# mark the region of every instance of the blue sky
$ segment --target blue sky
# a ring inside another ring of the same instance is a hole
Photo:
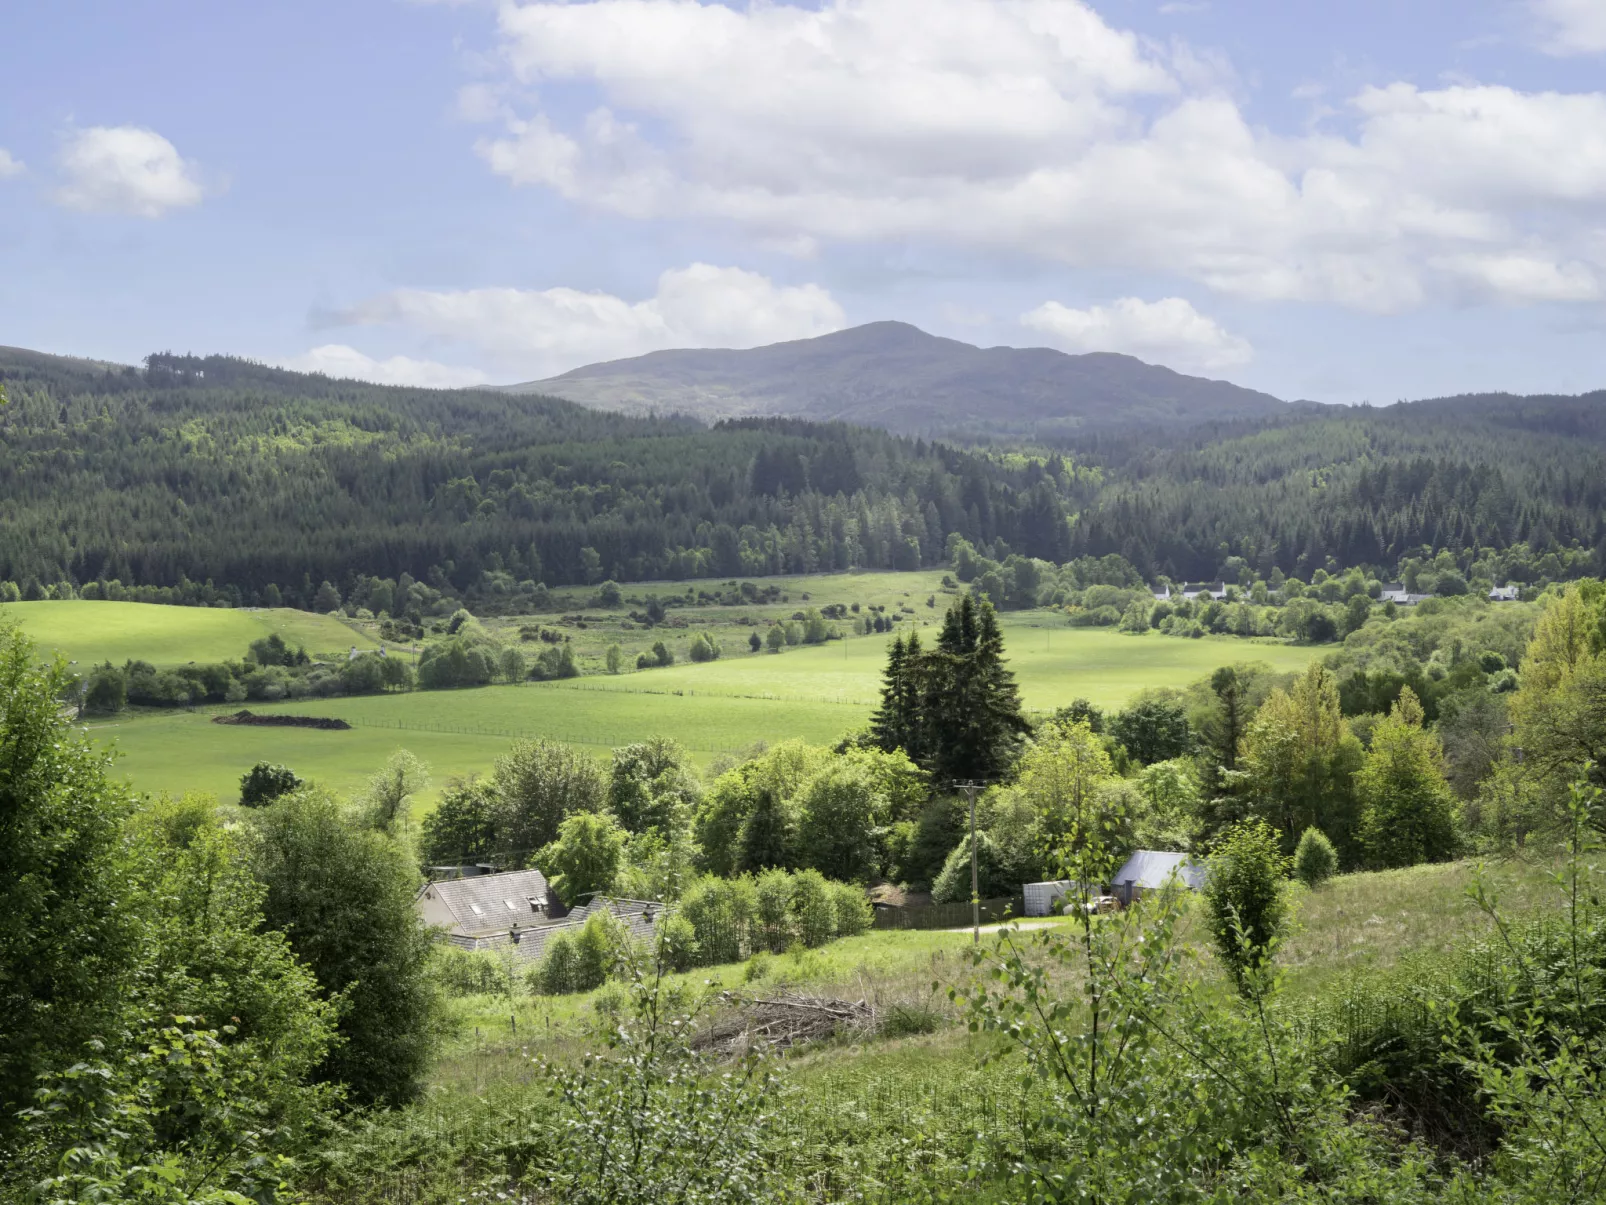
[[[372,379],[447,384],[535,379],[585,363],[671,346],[750,346],[890,317],[971,342],[1117,351],[1296,398],[1380,402],[1482,389],[1576,392],[1606,386],[1606,0],[1301,0],[1186,3],[1133,0],[844,0],[826,4],[619,0],[425,3],[408,0],[282,0],[277,4],[55,0],[7,9],[0,91],[0,342],[132,363],[153,350],[219,351]]]

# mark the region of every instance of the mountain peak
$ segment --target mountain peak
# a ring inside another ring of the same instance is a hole
[[[1047,348],[979,347],[929,333],[903,321],[872,322],[819,336],[744,350],[671,350],[579,368],[553,378],[507,387],[512,392],[540,392],[596,408],[630,412],[687,413],[710,421],[745,416],[781,416],[854,422],[911,434],[1052,434],[1093,427],[1194,423],[1270,415],[1288,409],[1279,399],[1227,383],[1183,375],[1121,354],[1070,355]]]

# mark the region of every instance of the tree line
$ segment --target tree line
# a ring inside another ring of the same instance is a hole
[[[862,568],[908,569],[943,563],[957,535],[998,563],[1014,555],[1057,563],[1120,554],[1144,580],[1214,578],[1236,557],[1261,577],[1391,566],[1425,548],[1464,560],[1521,549],[1518,563],[1494,567],[1514,581],[1565,575],[1544,558],[1583,557],[1594,574],[1602,571],[1601,423],[1587,399],[1467,399],[1142,434],[1095,433],[1056,449],[967,449],[839,425],[750,418],[705,428],[685,420],[608,415],[551,399],[478,390],[435,391],[328,380],[223,357],[151,356],[144,368],[112,369],[11,350],[0,355],[0,376],[12,401],[0,414],[0,473],[9,506],[0,541],[0,594],[26,599],[78,596],[319,608],[388,583],[392,616],[406,612],[415,587],[479,609],[535,609],[545,586],[671,578],[730,578]]]

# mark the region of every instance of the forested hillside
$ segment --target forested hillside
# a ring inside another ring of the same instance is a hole
[[[0,414],[0,592],[65,598],[90,581],[169,591],[158,600],[313,606],[325,581],[345,597],[361,579],[516,607],[539,597],[539,586],[671,578],[731,578],[864,567],[906,569],[947,563],[954,535],[1000,562],[1014,553],[1051,562],[1121,553],[1145,579],[1242,576],[1232,557],[1263,577],[1363,565],[1385,574],[1424,549],[1482,561],[1521,581],[1594,565],[1606,554],[1606,393],[1574,398],[1469,397],[1378,409],[1299,412],[1197,428],[1166,426],[1100,432],[1054,446],[960,448],[860,428],[787,419],[737,419],[708,428],[688,418],[628,417],[534,395],[387,387],[287,372],[224,357],[153,356],[142,369],[0,349],[0,380],[11,400]]]
[[[1139,567],[1191,578],[1215,576],[1229,551],[1260,571],[1308,572],[1325,564],[1390,566],[1420,548],[1508,550],[1520,545],[1535,558],[1570,547],[1606,551],[1606,391],[1575,397],[1468,396],[1374,408],[1337,409],[1271,422],[1233,424],[1182,432],[1154,429],[1092,436],[1064,448],[1078,460],[1102,466],[1098,486],[1073,498],[1072,548],[1077,555],[1120,553]]]
[[[966,453],[874,432],[781,420],[745,420],[710,430],[689,420],[630,418],[541,397],[384,387],[286,372],[227,358],[152,356],[147,369],[117,369],[26,352],[0,351],[0,380],[11,399],[0,419],[0,576],[25,590],[100,580],[162,587],[209,580],[244,602],[257,602],[272,587],[286,601],[309,606],[320,582],[349,583],[354,575],[415,579],[443,590],[507,592],[547,584],[863,567],[910,568],[940,560],[949,531],[1061,560],[1066,532],[1059,498],[1068,470]]]

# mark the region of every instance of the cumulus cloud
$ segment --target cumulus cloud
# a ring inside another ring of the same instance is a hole
[[[430,388],[458,388],[484,384],[489,379],[485,373],[475,368],[459,367],[397,355],[380,361],[348,345],[327,344],[316,347],[301,355],[280,362],[280,366],[298,371],[323,374],[332,378],[363,380],[381,384],[415,386]]]
[[[1543,28],[1542,47],[1551,53],[1558,55],[1592,54],[1606,52],[1606,7],[1597,0],[1533,0],[1532,8]]]
[[[1051,300],[1021,316],[1021,324],[1047,336],[1053,345],[1068,352],[1120,352],[1186,372],[1218,371],[1246,364],[1253,358],[1253,349],[1245,339],[1231,334],[1183,298],[1171,297],[1152,302],[1130,297],[1078,310]]]
[[[121,213],[155,219],[171,209],[195,205],[204,197],[195,166],[181,158],[172,143],[153,130],[130,126],[93,127],[72,132],[63,143],[58,163],[63,182],[55,194],[58,204],[83,211]]]
[[[1527,93],[1496,86],[1370,88],[1349,98],[1354,134],[1282,137],[1251,127],[1233,99],[1198,73],[1185,49],[1161,51],[1108,24],[1079,0],[835,0],[815,8],[768,2],[729,5],[695,0],[534,0],[501,8],[500,45],[511,83],[599,100],[582,119],[558,122],[538,101],[477,145],[489,167],[516,184],[543,187],[582,204],[637,218],[709,217],[737,224],[772,246],[810,250],[822,242],[912,238],[1054,259],[1075,266],[1176,273],[1237,297],[1326,301],[1380,312],[1409,308],[1434,297],[1516,300],[1597,296],[1603,271],[1601,207],[1606,201],[1606,94]],[[1488,271],[1517,257],[1536,270]]]
[[[13,156],[4,148],[0,148],[0,180],[11,178],[23,174],[26,169],[24,164]]]
[[[398,289],[363,302],[333,317],[335,324],[364,325],[397,324],[427,336],[472,345],[511,368],[535,375],[551,374],[594,361],[629,357],[657,349],[695,347],[748,347],[828,333],[845,325],[843,310],[827,291],[816,285],[778,287],[766,276],[736,268],[697,263],[661,274],[653,297],[634,302],[609,294],[558,287],[542,290],[491,288],[449,291]]]

